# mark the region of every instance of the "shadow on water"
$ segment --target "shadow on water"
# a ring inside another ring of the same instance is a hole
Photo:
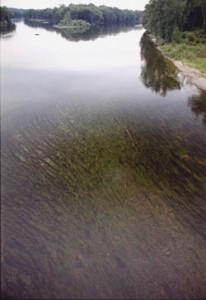
[[[86,40],[84,41],[90,40],[94,40],[100,37],[104,37],[108,35],[113,35],[118,34],[121,32],[127,32],[132,29],[135,29],[132,27],[133,28],[122,26],[97,26],[95,27],[93,26],[88,29],[80,31],[78,30],[73,30],[73,31],[69,29],[61,29],[57,30],[62,36],[63,37],[71,41],[76,41]]]
[[[103,26],[92,26],[89,28],[72,28],[64,29],[56,28],[47,23],[34,21],[25,20],[25,24],[32,27],[37,28],[43,28],[48,30],[49,31],[57,32],[57,33],[61,34],[62,37],[70,41],[76,41],[74,42],[83,41],[94,40],[100,37],[104,37],[108,35],[113,35],[117,34],[121,32],[127,32],[131,30],[131,29],[135,30],[134,29],[138,30],[138,28],[131,27],[119,25]]]
[[[191,107],[192,111],[197,117],[201,116],[203,120],[203,122],[206,126],[206,92],[203,92],[199,95],[195,95],[189,98],[189,106]]]
[[[16,25],[12,23],[13,24],[8,25],[7,27],[5,26],[6,27],[1,27],[0,30],[0,36],[4,38],[9,36],[8,35],[8,34],[14,32],[16,29]]]
[[[167,59],[163,57],[162,53],[157,49],[154,46],[153,42],[148,38],[147,34],[144,34],[142,38],[140,43],[141,47],[141,57],[143,61],[141,76],[142,81],[146,87],[151,88],[154,92],[159,93],[164,96],[168,93],[166,92],[182,88],[178,78],[178,73],[177,69],[172,62]]]

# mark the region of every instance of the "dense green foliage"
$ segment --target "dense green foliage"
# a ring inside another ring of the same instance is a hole
[[[79,20],[84,21],[88,24],[95,25],[111,25],[120,24],[129,25],[133,25],[141,23],[141,12],[137,11],[127,10],[121,10],[117,8],[113,8],[105,6],[100,6],[98,7],[92,4],[86,5],[81,4],[77,5],[72,4],[68,6],[63,5],[57,8],[51,8],[40,10],[27,10],[24,15],[26,19],[37,19],[44,20],[48,22],[53,25],[66,25],[73,24],[74,20]]]
[[[10,10],[12,13],[14,17],[14,18],[19,19],[20,18],[24,18],[24,16],[27,10],[25,9],[11,8],[10,9]]]
[[[158,37],[167,42],[172,41],[174,35],[179,31],[190,31],[196,29],[201,29],[206,33],[206,0],[150,0],[149,4],[146,7],[144,14],[144,26],[148,29]]]
[[[15,28],[15,24],[13,24],[12,20],[11,20],[13,16],[12,12],[6,7],[4,6],[5,7],[0,7],[0,30],[2,31],[6,31],[11,30]]]

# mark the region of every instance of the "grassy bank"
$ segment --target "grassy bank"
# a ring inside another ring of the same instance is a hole
[[[198,70],[204,75],[206,76],[206,35],[199,31],[196,31],[192,32],[186,32],[176,33],[174,36],[173,43],[163,44],[161,47],[162,52],[169,57],[173,58],[174,59],[182,61],[185,65],[196,68]]]

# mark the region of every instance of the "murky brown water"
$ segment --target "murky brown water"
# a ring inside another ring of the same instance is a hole
[[[16,31],[1,38],[2,64],[1,92],[2,100],[2,205],[1,210],[2,224],[2,293],[4,299],[166,299],[198,299],[206,297],[206,145],[206,95],[187,83],[186,79],[145,40],[141,40],[144,30],[140,28],[118,33],[117,29],[94,31],[80,34],[68,32],[61,33],[38,27],[30,27],[19,22]]]

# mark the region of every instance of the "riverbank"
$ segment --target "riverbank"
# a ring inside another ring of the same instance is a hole
[[[83,26],[79,25],[80,26],[70,25],[53,25],[53,28],[60,29],[74,29],[78,30],[78,29],[80,30],[85,29],[85,30],[90,28],[91,25],[87,26]]]
[[[160,45],[152,34],[146,33],[147,37],[154,43],[155,47],[159,49],[163,55],[167,57],[171,61],[172,61],[182,74],[187,78],[189,82],[193,84],[199,88],[206,91],[206,44],[200,42],[196,44],[192,43],[193,44],[179,43],[172,43],[168,44]]]
[[[11,31],[15,30],[16,26],[12,21],[4,21],[0,22],[0,33],[7,33]]]
[[[195,68],[187,66],[187,65],[180,61],[173,59],[172,58],[167,56],[182,73],[184,76],[188,78],[189,82],[193,84],[199,88],[205,91],[206,91],[206,75],[204,75],[199,71]]]

